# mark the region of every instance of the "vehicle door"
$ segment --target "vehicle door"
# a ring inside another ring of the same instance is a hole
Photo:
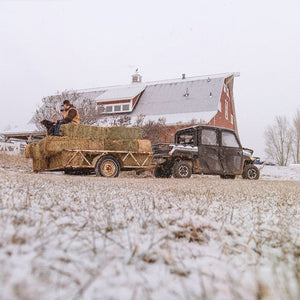
[[[223,170],[219,155],[218,130],[214,128],[199,128],[198,135],[198,143],[199,161],[204,174],[223,174]]]
[[[220,156],[224,170],[225,175],[226,174],[241,174],[242,172],[242,159],[243,153],[241,145],[234,132],[233,131],[221,130],[221,137]]]

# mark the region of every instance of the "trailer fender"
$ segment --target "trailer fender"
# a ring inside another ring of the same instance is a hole
[[[92,162],[92,166],[95,168],[97,162],[104,154],[105,156],[104,152],[103,154],[98,155],[93,158]]]

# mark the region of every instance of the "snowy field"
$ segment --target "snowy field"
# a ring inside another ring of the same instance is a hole
[[[195,176],[188,180],[175,179],[135,178],[131,176],[113,179],[55,174],[33,174],[25,159],[0,157],[0,299],[300,299],[300,293],[300,181],[299,167],[263,167],[262,179],[257,181],[237,180],[222,180],[215,176]]]

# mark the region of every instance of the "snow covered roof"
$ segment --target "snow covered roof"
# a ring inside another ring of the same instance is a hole
[[[207,122],[211,120],[217,112],[219,107],[221,94],[224,82],[226,78],[239,76],[239,73],[224,73],[218,74],[172,79],[125,85],[102,87],[92,89],[76,90],[82,97],[86,96],[98,102],[106,102],[114,100],[118,100],[131,99],[143,92],[137,104],[130,115],[133,119],[142,114],[146,116],[145,119],[157,120],[162,117],[166,119],[167,124],[171,124],[179,122],[187,122],[193,119],[201,120]]]
[[[27,133],[40,132],[36,126],[35,124],[31,123],[27,123],[27,124],[9,125],[6,127],[7,128],[3,130],[2,129],[0,134],[11,134],[23,132],[23,133]]]
[[[181,114],[193,114],[207,112],[217,112],[223,86],[224,82],[224,77],[216,77],[218,78],[186,80],[182,80],[177,82],[170,82],[159,84],[149,85],[145,90],[137,106],[133,112],[133,115],[138,115],[142,114],[154,116],[156,115]],[[180,118],[178,121],[182,121]]]
[[[38,129],[35,125],[31,123],[26,123],[28,124],[12,125],[7,129],[4,130],[0,132],[0,136],[4,136],[6,138],[15,138],[23,140],[27,140],[29,137],[34,138],[42,138],[46,135],[46,131],[42,131]]]
[[[141,93],[145,89],[146,85],[144,84],[133,84],[133,85],[107,89],[106,91],[94,99],[98,102],[106,102],[114,100],[120,100],[131,99],[135,97]]]

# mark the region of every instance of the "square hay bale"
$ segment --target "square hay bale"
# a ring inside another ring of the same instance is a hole
[[[108,139],[104,141],[104,146],[105,150],[126,151],[138,151],[138,144],[137,140],[110,140]]]
[[[140,128],[134,127],[108,127],[108,135],[107,139],[112,140],[119,140],[138,139],[142,139],[142,131]]]
[[[149,140],[137,140],[138,142],[138,152],[152,152],[152,148],[151,141]]]
[[[63,136],[73,137],[80,138],[96,140],[103,140],[108,137],[107,136],[107,127],[92,126],[80,124],[75,124],[71,123],[69,124],[65,124],[60,127],[60,135]]]
[[[84,139],[69,137],[61,137],[49,136],[44,139],[43,147],[41,151],[43,152],[44,156],[49,157],[50,157],[59,153],[66,149],[75,150],[96,150],[103,149],[103,142],[102,142],[98,140],[92,140]]]
[[[129,140],[110,140],[108,139],[104,141],[104,146],[105,150],[127,151],[140,152],[150,152],[152,151],[151,142],[148,140],[139,140],[135,139]]]
[[[50,161],[49,168],[52,169],[62,169],[65,167],[71,167],[69,166],[76,167],[88,165],[87,163],[79,153],[66,151],[63,151],[60,153],[50,157]]]
[[[60,127],[60,135],[63,136],[73,137],[80,138],[96,140],[103,140],[108,139],[113,140],[136,139],[142,139],[142,132],[140,128],[134,127],[107,127],[93,126],[81,124],[77,124],[69,123],[70,124],[65,124]]]
[[[49,168],[49,160],[46,158],[41,158],[39,159],[33,158],[32,162],[33,164],[33,170],[36,171],[43,171]]]
[[[32,150],[32,158],[37,160],[41,160],[45,159],[44,147],[45,139],[42,140],[38,142],[33,143]]]
[[[26,158],[33,158],[33,152],[34,144],[36,143],[31,143],[27,145],[26,146],[24,151],[25,157]]]

